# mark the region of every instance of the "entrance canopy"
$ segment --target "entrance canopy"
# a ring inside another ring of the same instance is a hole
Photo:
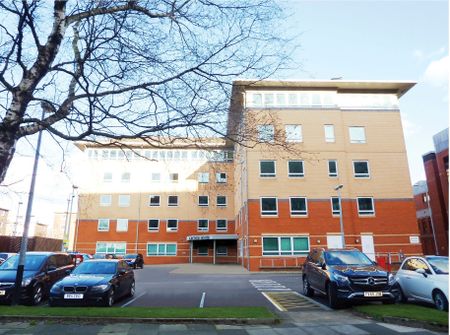
[[[210,240],[236,240],[238,239],[238,235],[236,234],[214,234],[210,235],[195,235],[187,236],[187,241],[191,241]]]

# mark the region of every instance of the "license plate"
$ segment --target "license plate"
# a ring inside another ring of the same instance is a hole
[[[64,299],[83,299],[83,294],[64,294]]]
[[[6,291],[4,290],[0,290],[0,296],[2,296],[6,295]]]
[[[383,296],[383,292],[375,291],[373,292],[364,292],[364,297],[381,297]]]

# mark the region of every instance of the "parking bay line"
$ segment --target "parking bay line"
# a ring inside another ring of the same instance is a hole
[[[261,292],[261,294],[273,304],[279,311],[285,312],[288,311],[276,302],[264,292]]]
[[[124,307],[128,306],[130,304],[146,294],[146,292],[144,292],[142,293],[136,297],[124,304],[120,306],[121,308]]]
[[[203,308],[204,306],[204,304],[206,292],[203,292],[202,295],[200,303],[199,308]]]

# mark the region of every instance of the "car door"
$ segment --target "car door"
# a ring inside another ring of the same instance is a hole
[[[428,273],[426,278],[423,274],[416,272],[417,269],[422,269],[429,273],[431,273],[428,265],[424,261],[424,260],[418,257],[412,257],[405,261],[402,267],[401,281],[401,285],[403,292],[407,297],[411,297],[430,301],[433,282],[431,278],[430,279]]]
[[[48,292],[53,284],[57,281],[59,277],[58,272],[57,259],[56,255],[50,255],[47,260],[47,262],[44,270],[45,272],[43,279],[46,291]]]

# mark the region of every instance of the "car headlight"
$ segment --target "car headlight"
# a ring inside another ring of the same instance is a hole
[[[107,284],[103,284],[99,285],[96,285],[91,287],[91,290],[94,291],[103,291],[107,289],[108,289],[109,285]]]
[[[31,282],[32,280],[31,276],[30,278],[26,278],[22,280],[22,282],[21,286],[24,287],[28,286]]]
[[[337,282],[341,284],[349,284],[350,282],[347,276],[342,275],[335,273],[333,274],[334,280],[335,278]]]
[[[390,286],[391,285],[395,284],[397,280],[395,276],[393,274],[389,274],[388,278],[388,282]]]

